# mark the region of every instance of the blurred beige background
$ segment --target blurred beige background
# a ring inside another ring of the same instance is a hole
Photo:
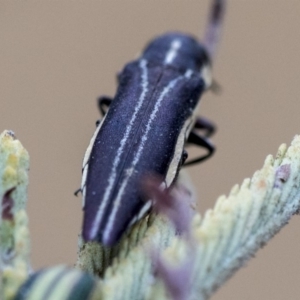
[[[179,30],[201,36],[206,19],[209,1],[174,1],[168,0],[130,1],[1,1],[0,2],[0,85],[1,112],[0,129],[12,129],[30,152],[31,160],[29,200],[28,204],[32,242],[32,261],[35,268],[61,263],[73,264],[76,258],[77,235],[81,224],[81,199],[73,196],[73,192],[80,186],[82,157],[95,128],[95,122],[99,116],[96,106],[96,97],[101,94],[113,95],[115,91],[115,74],[125,63],[133,58],[151,37],[169,30]],[[224,34],[214,70],[215,77],[224,89],[220,97],[209,93],[202,98],[201,113],[217,122],[218,131],[213,140],[217,147],[217,153],[210,161],[189,169],[197,186],[201,211],[213,206],[215,200],[220,194],[227,193],[234,184],[240,182],[262,166],[265,156],[270,153],[275,154],[278,147],[282,142],[290,143],[293,136],[300,131],[300,16],[300,0],[230,0]],[[283,230],[241,270],[213,296],[212,300],[239,299],[299,299],[300,289],[300,220],[296,215],[287,227]]]

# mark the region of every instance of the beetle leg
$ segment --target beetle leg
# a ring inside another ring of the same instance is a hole
[[[194,126],[195,129],[199,129],[204,131],[204,137],[208,138],[214,134],[216,130],[216,126],[209,120],[203,117],[197,117],[196,121],[194,125]]]
[[[79,193],[82,193],[82,189],[80,188],[78,189],[74,192],[75,197],[76,196],[77,197]]]
[[[110,97],[106,96],[102,96],[98,98],[98,107],[103,117],[105,115],[112,101],[112,99]]]
[[[192,130],[188,138],[187,143],[192,144],[205,148],[208,152],[208,153],[202,156],[191,160],[186,162],[184,165],[186,166],[195,164],[203,161],[212,156],[215,150],[215,148],[211,143],[207,137],[203,137],[198,134],[193,130]]]
[[[213,78],[211,86],[209,87],[209,91],[210,90],[215,94],[220,95],[222,92],[222,86],[214,79]]]
[[[181,166],[184,165],[185,162],[188,157],[188,153],[184,148],[183,150],[181,160],[180,166],[181,164]]]

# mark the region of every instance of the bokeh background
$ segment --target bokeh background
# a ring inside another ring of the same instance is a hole
[[[158,0],[146,1],[1,1],[0,3],[0,68],[1,130],[12,129],[29,151],[31,158],[29,200],[28,206],[32,244],[32,260],[34,268],[63,263],[73,264],[76,259],[77,236],[81,225],[81,199],[74,197],[73,192],[80,186],[82,158],[95,128],[95,122],[99,117],[95,100],[100,94],[114,95],[116,73],[128,61],[135,57],[149,39],[161,33],[171,30],[180,30],[201,37],[208,12],[209,1]],[[275,154],[279,145],[284,142],[289,143],[295,134],[300,134],[300,29],[300,0],[230,0],[223,37],[214,68],[215,79],[224,87],[220,96],[208,93],[202,98],[201,113],[216,122],[219,130],[213,140],[217,147],[217,152],[211,160],[189,169],[198,190],[200,211],[213,206],[216,198],[223,193],[227,194],[233,185],[252,175],[255,170],[261,167],[266,155],[270,153]],[[241,270],[213,296],[212,300],[239,299],[298,299],[300,292],[300,219],[296,215],[285,228]]]

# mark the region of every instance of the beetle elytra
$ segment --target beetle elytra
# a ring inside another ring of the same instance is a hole
[[[151,41],[138,59],[126,64],[118,77],[118,88],[114,98],[103,97],[99,98],[99,105],[104,117],[98,125],[85,155],[83,165],[83,175],[81,188],[83,199],[84,220],[82,234],[85,241],[96,240],[106,245],[112,245],[118,241],[133,219],[147,211],[151,205],[151,201],[145,201],[140,187],[142,179],[151,174],[157,174],[164,178],[164,183],[167,188],[174,182],[180,168],[184,164],[188,154],[184,149],[185,143],[195,144],[207,149],[207,154],[199,158],[185,163],[190,164],[201,161],[212,155],[214,148],[208,140],[213,131],[213,127],[204,119],[194,117],[201,94],[212,86],[211,65],[218,40],[225,8],[225,0],[214,0],[203,44],[190,35],[179,33],[168,33],[158,37]],[[206,133],[202,136],[195,131],[199,128]]]

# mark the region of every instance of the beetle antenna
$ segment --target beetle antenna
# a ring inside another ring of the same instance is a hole
[[[203,43],[208,53],[211,60],[213,60],[220,39],[223,23],[224,16],[226,8],[226,4],[227,0],[213,0],[211,6],[209,19],[206,28],[204,37],[204,41]]]

